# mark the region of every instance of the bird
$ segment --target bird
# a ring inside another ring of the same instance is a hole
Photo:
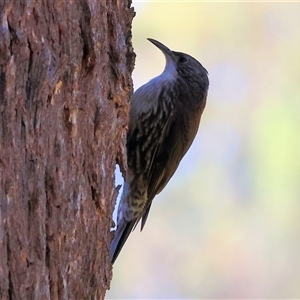
[[[128,170],[124,180],[123,190],[117,213],[117,226],[110,247],[110,258],[112,265],[117,258],[129,235],[141,220],[141,232],[145,225],[153,199],[164,189],[176,170],[181,160],[190,147],[197,133],[201,117],[206,104],[209,85],[208,71],[195,58],[185,53],[173,51],[157,40],[148,37],[149,41],[162,51],[166,60],[165,68],[162,73],[137,89],[130,100],[129,121],[126,146]]]

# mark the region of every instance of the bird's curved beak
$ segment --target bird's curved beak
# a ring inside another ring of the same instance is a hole
[[[151,38],[149,38],[147,39],[162,51],[166,57],[167,58],[171,58],[171,59],[173,58],[173,54],[171,50],[163,44],[156,40]]]
[[[152,39],[153,38],[148,38],[148,40],[161,50],[165,56],[166,61],[166,65],[164,70],[162,74],[165,74],[165,76],[170,76],[168,77],[172,78],[177,75],[176,66],[176,57],[174,53],[167,47],[161,43],[156,40]]]

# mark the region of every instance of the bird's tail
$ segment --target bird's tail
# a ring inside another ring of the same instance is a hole
[[[112,264],[114,263],[118,256],[127,239],[129,235],[133,229],[136,222],[136,220],[134,220],[127,222],[126,221],[119,223],[115,232],[115,236],[110,245],[110,257]]]

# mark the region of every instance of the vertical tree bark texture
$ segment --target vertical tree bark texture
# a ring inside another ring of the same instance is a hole
[[[128,99],[132,91],[131,74],[134,62],[134,55],[131,45],[131,25],[134,14],[130,0],[0,0],[0,295],[0,299],[102,299],[111,281],[111,267],[108,254],[112,221],[111,217],[117,192],[114,183],[114,173],[117,160],[125,169],[125,141],[128,112]]]

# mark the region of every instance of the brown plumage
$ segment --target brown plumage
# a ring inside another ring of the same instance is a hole
[[[195,59],[188,54],[172,51],[159,42],[153,39],[148,39],[163,52],[166,58],[166,66],[162,74],[156,77],[138,89],[132,97],[129,118],[129,127],[127,139],[128,172],[126,176],[121,199],[118,210],[117,227],[114,238],[110,247],[110,256],[113,264],[132,230],[142,218],[141,231],[144,227],[154,197],[161,192],[175,172],[181,160],[191,145],[197,132],[202,113],[205,107],[209,82],[206,69]]]

